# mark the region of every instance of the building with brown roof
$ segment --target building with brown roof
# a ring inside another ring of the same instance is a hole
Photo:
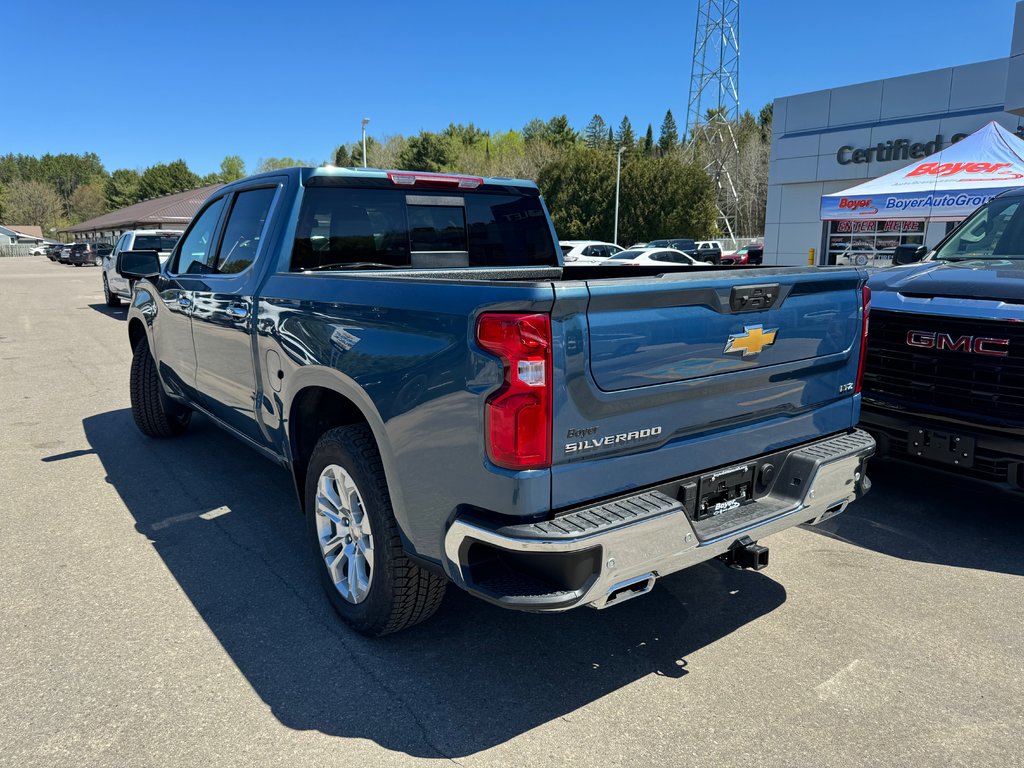
[[[110,212],[67,228],[61,231],[73,236],[76,241],[106,240],[113,243],[123,232],[138,229],[184,229],[208,197],[224,185],[214,184],[197,189],[144,201],[125,208]]]

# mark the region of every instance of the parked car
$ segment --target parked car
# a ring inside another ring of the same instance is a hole
[[[884,456],[932,466],[1013,489],[1024,490],[1024,190],[1018,189],[999,195],[969,217],[928,253],[923,245],[900,245],[895,249],[894,266],[871,273],[872,307],[864,377],[862,423],[877,439]]]
[[[620,252],[606,261],[605,266],[657,266],[669,264],[679,266],[695,266],[701,263],[688,254],[674,249],[662,248],[644,248],[640,249],[631,249]]]
[[[569,240],[558,242],[563,254],[563,260],[566,265],[579,265],[600,263],[624,249],[618,245],[601,241],[590,241]]]
[[[645,247],[648,248],[668,248],[678,250],[694,256],[697,250],[696,243],[693,239],[685,238],[672,238],[670,239],[661,239],[648,242]]]
[[[63,244],[59,243],[48,245],[46,249],[46,255],[48,259],[55,262],[59,261],[62,251],[66,246]]]
[[[129,391],[134,422],[144,434],[158,439],[180,435],[196,410],[291,472],[319,577],[335,613],[359,632],[376,637],[417,623],[436,611],[448,581],[497,606],[536,612],[612,606],[650,591],[661,576],[716,558],[736,567],[764,568],[769,556],[762,537],[838,514],[868,489],[866,466],[874,441],[854,427],[859,412],[858,373],[866,327],[862,269],[793,267],[762,274],[708,272],[668,264],[658,281],[616,268],[581,280],[563,268],[554,230],[534,182],[414,172],[334,168],[296,168],[259,175],[221,187],[205,202],[163,266],[154,251],[123,251],[121,275],[137,282],[125,325],[132,352]],[[177,460],[167,471],[188,478]]]
[[[39,255],[45,255],[49,246],[45,243],[41,243],[31,248],[29,252],[32,256]]]
[[[124,251],[147,250],[157,251],[161,264],[166,261],[181,235],[181,230],[150,229],[130,231],[123,233],[111,251],[103,260],[102,282],[105,302],[108,307],[118,307],[122,299],[131,300],[132,284],[116,271],[117,256]]]
[[[720,241],[696,241],[696,252],[692,254],[697,260],[712,264],[720,264],[723,253],[722,247]]]
[[[759,265],[763,263],[763,245],[759,243],[752,243],[742,247],[730,254],[723,254],[719,262],[724,265]]]
[[[112,246],[106,243],[84,242],[82,243],[74,243],[70,246],[66,260],[62,257],[63,262],[76,266],[91,265],[102,266],[103,257],[111,252]]]

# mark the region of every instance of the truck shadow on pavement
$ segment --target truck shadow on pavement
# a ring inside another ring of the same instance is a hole
[[[104,303],[93,303],[86,306],[91,309],[99,313],[118,320],[127,320],[127,306],[123,305],[119,307],[109,307]]]
[[[589,717],[576,710],[648,675],[660,675],[685,685],[686,675],[703,673],[686,661],[694,653],[778,608],[787,598],[783,586],[760,573],[734,571],[712,562],[660,580],[651,594],[604,612],[585,609],[549,616],[506,612],[451,588],[438,614],[426,624],[374,642],[350,632],[336,619],[321,591],[288,475],[199,417],[187,435],[173,441],[148,440],[136,432],[128,409],[91,416],[84,421],[85,434],[133,518],[137,532],[146,537],[239,670],[283,725],[344,737],[369,739],[388,749],[423,757],[461,757],[498,745],[552,720]]]
[[[1012,493],[961,477],[907,462],[875,459],[869,466],[869,476],[873,483],[872,491],[837,517],[809,530],[861,547],[903,559],[1024,576],[1024,494]]]

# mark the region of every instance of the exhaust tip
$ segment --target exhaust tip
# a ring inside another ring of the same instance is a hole
[[[656,580],[656,575],[652,572],[618,583],[610,588],[605,599],[598,607],[604,608],[650,592]]]

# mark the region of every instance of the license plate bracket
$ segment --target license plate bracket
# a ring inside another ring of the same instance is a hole
[[[720,515],[737,508],[753,500],[753,482],[757,466],[756,462],[707,474],[699,477],[697,498],[692,518],[696,521]]]
[[[976,442],[974,438],[944,431],[921,428],[914,428],[909,431],[907,446],[909,455],[964,468],[971,468],[974,464]]]

